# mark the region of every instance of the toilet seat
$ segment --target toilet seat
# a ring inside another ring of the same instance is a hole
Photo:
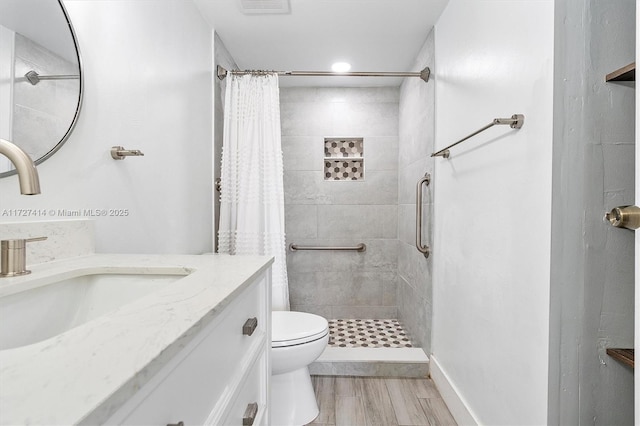
[[[272,311],[272,348],[278,348],[299,345],[321,339],[329,333],[328,323],[326,319],[317,315],[302,312],[284,311]]]

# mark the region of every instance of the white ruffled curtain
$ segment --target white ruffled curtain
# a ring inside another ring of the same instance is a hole
[[[272,294],[273,310],[289,310],[288,284],[286,268],[286,250],[284,220],[283,164],[282,157],[278,78],[276,74],[252,75],[229,75],[225,94],[224,127],[221,178],[222,185],[218,239],[218,253],[243,255],[273,255],[275,259],[272,269]]]

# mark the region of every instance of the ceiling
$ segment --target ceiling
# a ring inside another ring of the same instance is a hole
[[[241,69],[262,69],[292,71],[329,71],[333,62],[349,62],[352,66],[351,71],[419,71],[411,69],[418,51],[449,0],[290,0],[290,12],[286,14],[245,14],[241,12],[240,0],[194,0],[207,21],[211,24]],[[398,78],[328,77],[281,77],[280,86],[398,86],[402,80]]]

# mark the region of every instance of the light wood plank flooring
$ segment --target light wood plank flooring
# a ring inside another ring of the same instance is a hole
[[[392,378],[319,376],[311,376],[320,410],[320,414],[310,425],[354,426],[447,426],[456,424],[431,379]]]

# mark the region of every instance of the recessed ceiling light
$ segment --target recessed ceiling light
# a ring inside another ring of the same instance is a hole
[[[349,63],[343,62],[336,62],[331,67],[334,72],[347,72],[351,69],[351,65]]]

